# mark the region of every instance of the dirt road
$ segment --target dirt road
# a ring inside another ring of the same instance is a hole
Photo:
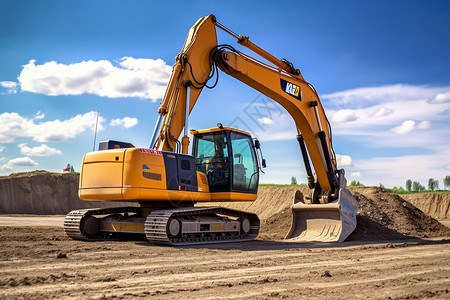
[[[46,216],[28,215],[0,215],[0,226],[52,226],[63,227],[65,216],[63,215]]]
[[[448,299],[450,283],[450,240],[425,241],[411,240],[372,243],[364,242],[348,242],[337,245],[287,243],[272,241],[258,241],[210,246],[200,246],[185,248],[175,248],[155,246],[144,241],[100,242],[84,242],[69,240],[59,227],[1,226],[0,231],[0,299],[35,299],[58,298],[128,299],[140,297],[159,299],[240,299],[359,298],[386,299],[427,298]]]

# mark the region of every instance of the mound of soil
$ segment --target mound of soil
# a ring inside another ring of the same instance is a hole
[[[358,187],[350,189],[359,204],[360,208],[357,217],[358,226],[354,232],[349,236],[348,240],[363,240],[398,239],[414,237],[418,238],[431,237],[446,236],[450,234],[450,229],[446,227],[398,195],[386,192],[382,189],[378,187]]]
[[[91,202],[83,201],[78,198],[78,192],[79,174],[75,173],[51,173],[44,171],[32,171],[34,172],[19,173],[0,177],[0,213],[5,214],[41,214],[45,215],[52,214],[65,214],[74,209],[113,206],[122,206],[127,204],[121,203]]]
[[[357,216],[357,227],[347,240],[360,241],[434,237],[450,235],[450,229],[435,220],[398,195],[389,193],[377,187],[355,187],[349,189],[357,200],[359,205]],[[260,186],[258,193],[258,199],[252,203],[239,203],[215,204],[257,213],[261,220],[261,231],[259,237],[266,240],[283,239],[289,230],[292,216],[290,207],[293,201],[295,191],[299,190],[306,194],[307,188]]]
[[[450,193],[422,193],[418,194],[409,194],[401,195],[403,198],[424,212],[432,217],[437,219],[442,220],[450,219]]]

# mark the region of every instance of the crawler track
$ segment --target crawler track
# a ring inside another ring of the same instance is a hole
[[[259,234],[259,220],[256,214],[220,207],[193,207],[189,208],[184,208],[161,210],[157,210],[148,215],[145,224],[145,233],[148,240],[155,243],[176,246],[181,246],[201,244],[211,244],[229,242],[235,242],[253,240]],[[204,215],[207,214],[213,214],[222,215],[240,218],[247,218],[250,222],[250,231],[246,233],[241,232],[240,234],[232,235],[228,233],[224,233],[215,235],[203,235],[199,233],[194,235],[170,237],[168,233],[169,231],[167,227],[170,218],[194,216],[197,215]]]
[[[73,210],[65,217],[64,224],[64,230],[67,235],[73,239],[80,240],[94,240],[117,239],[123,239],[126,235],[118,233],[116,234],[107,233],[99,231],[94,234],[90,234],[83,229],[84,228],[83,223],[87,221],[89,217],[97,215],[107,215],[119,213],[124,213],[128,212],[139,213],[140,209],[137,207],[120,207],[116,208],[102,208]]]

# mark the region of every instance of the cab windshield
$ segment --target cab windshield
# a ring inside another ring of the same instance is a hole
[[[252,141],[250,136],[240,133],[232,131],[224,131],[203,134],[196,136],[194,148],[194,154],[197,170],[206,174],[211,192],[228,192],[232,190],[247,191],[253,190],[257,188],[259,176],[257,161]]]

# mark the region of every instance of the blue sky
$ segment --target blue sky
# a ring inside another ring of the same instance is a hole
[[[69,162],[79,172],[83,154],[92,150],[97,110],[100,122],[97,140],[113,139],[131,142],[138,147],[147,147],[157,116],[157,110],[176,56],[183,46],[188,30],[201,17],[215,13],[218,21],[239,34],[249,35],[252,41],[278,57],[290,60],[317,89],[332,125],[334,149],[349,181],[355,179],[367,185],[402,186],[408,178],[425,184],[431,177],[439,180],[442,189],[442,178],[450,174],[450,22],[450,3],[446,1],[338,1],[198,1],[190,4],[184,1],[14,1],[0,0],[0,175],[38,169],[61,171]],[[297,142],[293,122],[281,106],[222,72],[216,89],[203,91],[190,118],[190,128],[200,129],[214,127],[217,122],[238,126],[251,132],[260,139],[268,166],[261,180],[266,183],[289,183],[292,176],[305,183],[306,178]],[[233,38],[218,30],[219,43],[228,43],[247,53]]]

